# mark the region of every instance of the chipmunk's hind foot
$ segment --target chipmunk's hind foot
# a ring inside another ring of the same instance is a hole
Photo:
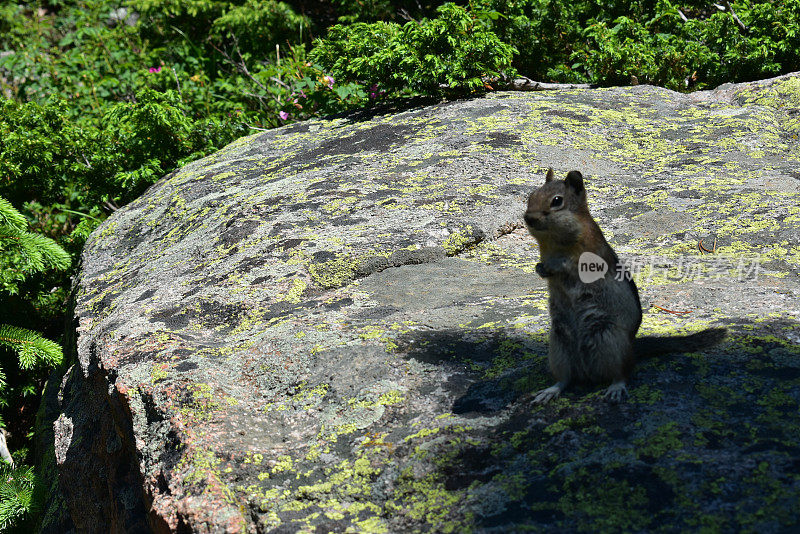
[[[539,404],[545,404],[558,397],[565,388],[567,384],[563,382],[559,382],[554,385],[539,391],[533,400],[534,403]]]
[[[613,383],[607,389],[604,395],[605,399],[610,402],[617,403],[623,402],[628,396],[625,380],[621,380]]]

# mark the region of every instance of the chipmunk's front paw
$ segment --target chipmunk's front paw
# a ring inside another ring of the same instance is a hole
[[[610,402],[617,403],[625,401],[628,396],[626,385],[624,381],[614,382],[606,391],[603,397]]]
[[[535,265],[535,270],[538,275],[543,278],[548,278],[546,277],[552,276],[553,273],[548,270],[544,265],[544,264],[540,262]]]
[[[536,264],[535,269],[537,273],[543,278],[545,278],[560,274],[566,274],[569,270],[569,264],[566,258],[560,257],[551,257],[544,261]]]

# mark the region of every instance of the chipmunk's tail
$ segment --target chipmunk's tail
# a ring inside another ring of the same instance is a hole
[[[667,336],[663,337],[651,336],[646,336],[634,339],[634,351],[638,359],[663,355],[671,353],[695,352],[715,345],[724,340],[727,334],[727,329],[723,328],[710,328],[690,335],[680,336]]]

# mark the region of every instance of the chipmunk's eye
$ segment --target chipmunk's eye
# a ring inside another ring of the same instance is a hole
[[[563,197],[561,196],[554,196],[551,201],[551,208],[559,208],[563,206]]]

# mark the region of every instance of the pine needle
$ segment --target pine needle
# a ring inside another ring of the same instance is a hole
[[[36,478],[32,467],[23,465],[15,468],[0,460],[0,531],[4,531],[32,511],[33,505],[33,494]]]
[[[0,325],[0,344],[9,348],[18,354],[20,368],[25,370],[34,368],[38,364],[49,366],[55,366],[63,362],[63,352],[59,344],[49,340],[34,331],[8,325]]]
[[[0,226],[9,226],[23,231],[27,226],[27,222],[23,215],[13,207],[11,203],[4,198],[0,196]]]

